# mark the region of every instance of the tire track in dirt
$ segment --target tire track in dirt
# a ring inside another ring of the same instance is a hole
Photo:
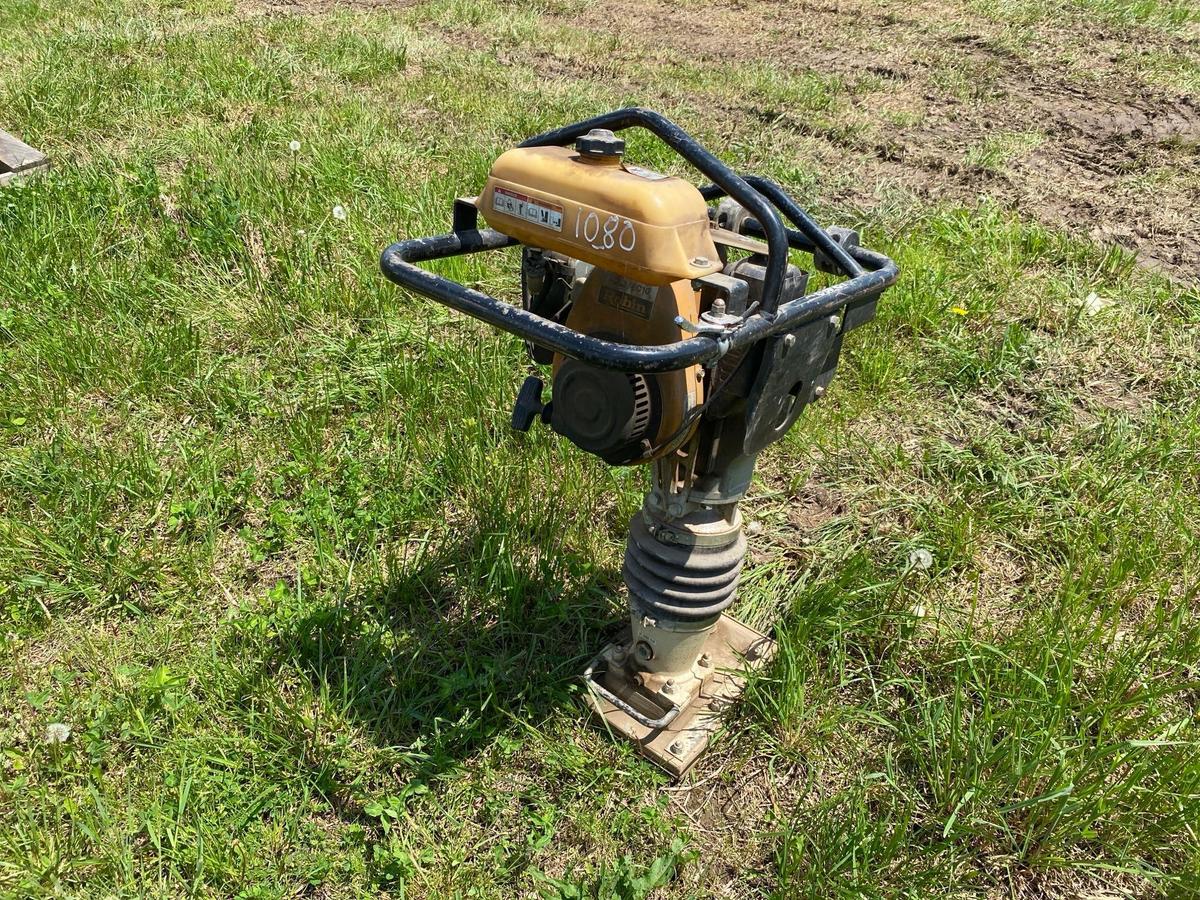
[[[546,13],[546,25],[615,38],[616,51],[591,59],[549,41],[533,56],[504,46],[465,22],[443,21],[431,28],[475,51],[491,46],[501,64],[532,68],[540,78],[594,81],[655,106],[683,101],[698,108],[710,127],[728,135],[768,130],[793,137],[797,156],[810,155],[814,169],[831,175],[825,202],[871,209],[884,185],[894,185],[922,199],[970,204],[987,197],[1043,223],[1132,251],[1142,264],[1182,280],[1200,280],[1200,100],[1143,84],[1125,68],[1120,54],[1133,45],[1141,52],[1170,52],[1200,61],[1200,37],[1183,37],[1147,28],[1115,29],[1080,13],[1069,20],[1029,25],[1014,51],[1013,31],[953,0],[856,0],[671,3],[661,0],[609,0],[567,3]],[[760,102],[735,78],[727,95],[694,96],[662,79],[651,89],[637,77],[637,68],[672,67],[684,62],[703,67],[773,64],[786,73],[837,76],[848,88],[833,124]],[[322,15],[340,8],[383,11],[416,8],[415,0],[240,0],[244,13]],[[1036,145],[988,166],[970,155],[1001,135],[1034,134]],[[1082,47],[1095,49],[1084,60],[1072,56]]]
[[[1081,73],[1063,61],[1066,49],[1081,46],[1112,47],[1130,36],[1086,20],[1044,26],[1020,53],[1005,46],[1003,26],[947,3],[875,4],[866,2],[718,4],[703,7],[636,0],[617,0],[560,15],[563,26],[616,35],[627,58],[652,64],[668,59],[733,65],[777,61],[782,71],[840,76],[847,85],[873,78],[883,86],[866,97],[851,96],[850,104],[879,102],[917,111],[911,124],[885,125],[881,116],[862,133],[823,126],[786,111],[740,106],[729,100],[705,100],[715,116],[737,122],[737,129],[781,128],[829,144],[819,164],[832,164],[860,185],[829,197],[830,201],[871,206],[879,183],[893,182],[923,198],[968,202],[987,196],[1045,223],[1128,248],[1146,265],[1189,280],[1200,275],[1200,240],[1194,208],[1200,196],[1200,106],[1195,97],[1144,86],[1122,69],[1115,55],[1098,53]],[[1041,145],[994,168],[969,163],[968,151],[1003,133],[1036,132]],[[1196,43],[1143,28],[1133,37],[1200,58]],[[871,110],[859,108],[853,114],[870,124]],[[959,91],[944,81],[961,71]],[[546,74],[564,75],[561,65]]]

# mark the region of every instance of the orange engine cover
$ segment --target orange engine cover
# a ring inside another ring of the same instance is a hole
[[[685,441],[695,429],[696,423],[689,413],[703,402],[705,372],[700,366],[648,376],[598,372],[592,368],[556,355],[554,361],[555,404],[560,413],[562,403],[595,407],[607,405],[625,390],[623,384],[601,397],[607,379],[628,378],[644,410],[638,409],[634,415],[645,415],[646,421],[640,425],[635,446],[623,447],[607,460],[617,464],[645,463],[659,457]],[[698,316],[699,297],[689,280],[679,280],[667,285],[647,285],[598,268],[592,272],[573,305],[565,325],[580,332],[618,342],[657,346],[688,338],[674,319],[678,314],[694,322]],[[591,382],[591,390],[575,390],[568,396],[564,367],[573,367]],[[573,410],[573,440],[590,417],[588,409]],[[598,448],[575,441],[586,449],[596,453]]]

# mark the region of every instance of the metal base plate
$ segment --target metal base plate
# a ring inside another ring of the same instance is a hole
[[[706,748],[710,739],[724,724],[724,713],[741,695],[745,682],[742,672],[761,668],[774,657],[777,647],[773,640],[728,616],[722,615],[703,648],[711,659],[713,674],[705,680],[697,698],[664,728],[653,730],[639,723],[604,699],[589,691],[587,703],[609,731],[634,742],[644,756],[675,777],[680,777],[693,765]],[[617,688],[610,677],[608,685],[621,699],[628,701],[639,689],[630,681]],[[617,643],[627,645],[630,637],[627,631]],[[600,654],[606,657],[611,644]]]

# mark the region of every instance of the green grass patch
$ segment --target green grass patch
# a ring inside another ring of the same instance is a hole
[[[0,11],[0,109],[55,160],[54,172],[0,197],[0,893],[38,895],[707,897],[738,889],[756,896],[974,896],[1015,886],[1085,883],[1149,895],[1187,896],[1199,882],[1196,609],[1200,294],[1139,269],[1126,256],[1030,223],[987,202],[960,208],[892,194],[868,211],[823,204],[824,174],[779,149],[777,133],[705,105],[724,88],[672,57],[640,64],[645,90],[730,160],[781,179],[825,219],[855,225],[905,271],[871,325],[853,333],[831,393],[765,460],[746,514],[763,525],[736,612],[779,636],[780,660],[759,677],[689,789],[680,790],[582,719],[577,673],[623,615],[619,572],[626,522],[640,502],[645,472],[608,469],[545,432],[511,434],[508,409],[526,366],[519,343],[388,285],[378,273],[378,252],[394,238],[445,231],[451,199],[476,189],[493,157],[524,135],[642,97],[601,69],[547,81],[534,68],[500,60],[496,47],[535,48],[564,31],[558,6],[510,15],[506,4],[248,18],[228,3],[131,6],[25,0]],[[754,66],[727,96],[834,118],[882,86]],[[518,290],[512,254],[443,263],[441,272],[510,298]],[[1000,166],[1027,142],[1004,134],[979,149],[977,164]],[[630,152],[653,167],[669,158],[641,137]],[[576,34],[569,53],[602,46]]]

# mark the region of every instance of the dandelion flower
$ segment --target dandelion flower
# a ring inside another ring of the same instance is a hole
[[[332,212],[333,217],[339,221],[346,221],[347,217],[347,211],[342,205],[338,204],[333,207]]]
[[[62,744],[69,740],[71,733],[71,727],[64,723],[56,723],[47,724],[44,734],[44,742],[48,744]]]
[[[921,548],[911,552],[909,556],[909,563],[911,567],[917,570],[927,570],[932,567],[934,560],[933,556],[929,550]]]
[[[961,316],[966,316],[968,313],[968,309],[960,305],[952,306],[950,311],[955,314]]]
[[[291,153],[297,153],[301,148],[301,142],[298,140],[293,139],[289,143],[288,147]]]

